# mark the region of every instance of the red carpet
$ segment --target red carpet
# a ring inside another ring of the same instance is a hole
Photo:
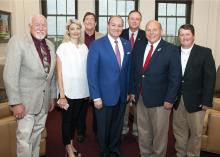
[[[47,134],[47,157],[64,157],[64,147],[62,143],[61,134],[61,117],[60,113],[56,110],[52,111],[54,112],[49,113],[48,119],[46,124],[48,136]],[[88,111],[87,122],[87,128],[86,137],[85,141],[81,144],[79,144],[75,142],[75,145],[82,154],[82,157],[99,157],[99,149],[96,140],[92,131],[92,114],[91,109],[90,107]],[[128,135],[124,137],[122,141],[121,148],[122,151],[126,157],[139,157],[139,155],[138,144],[136,140],[132,135],[128,134]],[[170,130],[169,133],[169,139],[168,144],[167,155],[165,156],[170,157],[174,152],[174,139]],[[200,157],[220,157],[220,155],[210,153],[202,152]]]

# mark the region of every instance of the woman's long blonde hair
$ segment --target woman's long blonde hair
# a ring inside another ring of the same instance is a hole
[[[69,42],[71,40],[69,32],[69,28],[71,24],[75,24],[79,26],[81,31],[82,27],[82,26],[79,20],[72,18],[68,20],[66,26],[66,31],[64,36],[63,43],[65,42]],[[77,42],[81,43],[81,39],[80,41],[81,36],[78,40],[80,40]]]

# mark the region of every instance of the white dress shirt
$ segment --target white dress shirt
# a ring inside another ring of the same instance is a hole
[[[119,36],[116,40],[118,41],[118,45],[120,53],[121,59],[121,64],[122,66],[124,55],[124,51],[122,43],[120,39],[120,38]],[[116,52],[115,49],[115,44],[116,46],[115,42],[115,38],[114,40],[108,33],[108,37],[109,39],[111,44],[114,51],[115,52]]]
[[[149,42],[148,43],[145,50],[144,54],[143,63],[143,67],[144,65],[144,64],[150,49],[152,44]],[[152,56],[159,43],[161,40],[160,38],[158,41],[153,44],[153,51],[151,56]]]
[[[185,49],[181,47],[181,58],[182,72],[182,77],[184,74],[185,70],[190,54],[191,50],[193,46],[192,44],[192,47],[187,49]]]
[[[62,43],[58,48],[56,52],[60,59],[62,63],[62,74],[63,78],[64,90],[66,96],[71,99],[77,99],[84,98],[89,96],[89,91],[87,78],[86,67],[87,60],[88,50],[87,46],[84,44],[79,44],[77,49],[76,45],[71,42],[64,42],[66,43]]]
[[[135,32],[132,32],[129,28],[129,40],[130,40],[132,33],[134,33],[134,42],[135,42],[137,37],[138,31],[139,30],[138,28]]]

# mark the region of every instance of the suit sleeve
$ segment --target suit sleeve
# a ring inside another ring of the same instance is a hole
[[[22,50],[20,46],[19,45],[19,39],[15,38],[17,37],[12,37],[9,42],[8,44],[7,55],[4,70],[3,77],[7,95],[9,100],[9,104],[12,105],[22,103],[22,100],[20,94],[20,87],[19,82],[20,68],[22,60]]]
[[[212,106],[212,102],[214,91],[215,82],[216,78],[216,70],[215,63],[213,58],[212,53],[210,49],[207,49],[207,53],[208,52],[204,63],[203,72],[203,91],[202,95],[203,95],[202,101],[202,105],[205,105],[210,107]]]
[[[96,42],[93,42],[90,47],[87,59],[87,73],[89,89],[90,95],[93,100],[101,97],[99,89],[99,51]]]
[[[181,61],[180,56],[176,47],[172,47],[171,51],[172,51],[170,58],[169,66],[168,79],[168,86],[167,93],[165,99],[165,101],[171,103],[172,105],[176,101],[178,89],[179,89],[181,81]]]

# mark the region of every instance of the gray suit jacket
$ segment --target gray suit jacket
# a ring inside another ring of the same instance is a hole
[[[48,74],[44,72],[43,66],[37,51],[34,44],[33,40],[30,34],[26,34],[22,36],[15,36],[11,38],[8,44],[7,56],[3,76],[6,90],[10,105],[13,105],[21,103],[25,105],[27,115],[28,114],[38,114],[41,110],[47,112],[48,110],[50,99],[56,97],[56,84],[54,72],[56,61],[55,48],[53,44],[48,40],[45,40],[50,50],[51,60],[51,64],[50,71]]]

